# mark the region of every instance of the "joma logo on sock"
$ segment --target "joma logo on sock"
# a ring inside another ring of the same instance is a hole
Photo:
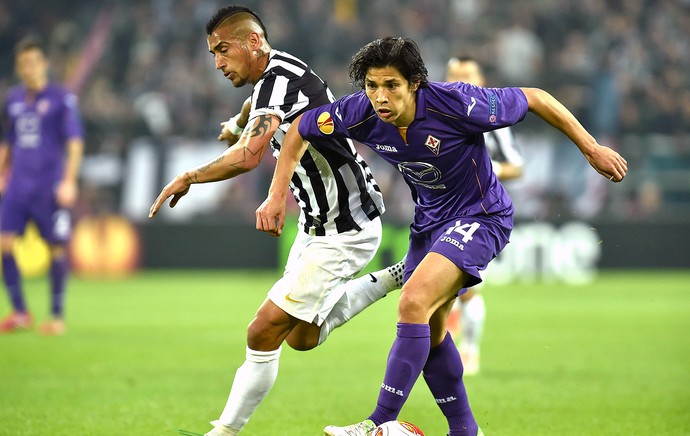
[[[435,399],[436,403],[439,404],[444,404],[452,402],[457,400],[457,398],[453,396],[448,396],[450,397],[443,398],[439,398]]]
[[[382,383],[381,388],[389,392],[402,397],[404,396],[404,392],[403,391],[387,385],[384,383]]]

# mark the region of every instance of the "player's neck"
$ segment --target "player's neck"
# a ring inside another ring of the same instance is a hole
[[[45,90],[48,84],[48,80],[29,84],[25,83],[24,85],[26,90],[25,100],[27,103],[31,103],[35,101],[38,95],[44,90]]]
[[[48,84],[48,80],[46,79],[43,79],[39,80],[27,83],[28,82],[24,82],[25,87],[28,92],[33,94],[37,94],[41,92],[46,88]]]
[[[255,76],[252,81],[252,84],[255,85],[259,81],[266,69],[268,65],[270,58],[271,47],[267,44],[263,44],[265,45],[259,50],[255,51],[256,61],[256,68],[257,68]]]

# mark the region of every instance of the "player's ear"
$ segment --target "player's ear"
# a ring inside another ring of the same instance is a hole
[[[252,51],[260,49],[263,45],[262,39],[260,35],[256,32],[250,32],[248,36],[248,40],[249,46]]]

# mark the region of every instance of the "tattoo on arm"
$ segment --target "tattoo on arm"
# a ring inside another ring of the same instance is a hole
[[[259,115],[254,122],[254,125],[248,133],[250,138],[258,138],[266,136],[270,131],[271,126],[273,122],[273,117],[269,115]],[[268,142],[261,144],[258,149],[252,150],[246,142],[242,147],[242,157],[229,165],[233,167],[241,168],[243,163],[248,160],[248,155],[255,155],[263,156],[266,148],[270,142],[270,137]]]
[[[272,117],[267,115],[262,115],[257,118],[256,125],[252,129],[250,133],[250,137],[260,137],[264,135],[269,129],[271,125]]]
[[[190,175],[190,172],[186,172],[185,174],[186,178],[190,185],[191,184],[196,183],[198,182],[198,178],[196,174],[195,173]]]
[[[224,160],[225,156],[221,155],[213,161],[202,167],[197,170],[200,172],[204,172],[208,170],[213,166],[218,164],[222,161]]]

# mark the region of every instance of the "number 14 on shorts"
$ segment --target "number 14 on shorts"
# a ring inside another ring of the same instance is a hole
[[[450,235],[453,233],[457,233],[463,236],[462,241],[463,243],[467,243],[472,240],[472,236],[476,230],[480,227],[480,223],[476,222],[464,224],[462,224],[461,220],[457,220],[455,226],[450,228],[446,231],[446,235]]]

